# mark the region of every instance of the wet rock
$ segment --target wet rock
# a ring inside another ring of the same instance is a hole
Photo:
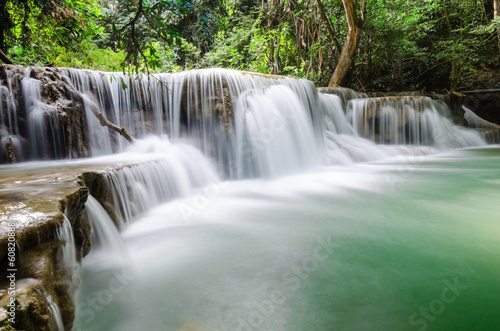
[[[485,130],[481,130],[480,132],[483,138],[490,144],[500,144],[500,129],[487,129]]]
[[[483,90],[463,91],[459,92],[465,96],[460,101],[460,106],[463,105],[472,111],[477,115],[487,121],[500,125],[500,89],[491,89],[487,90]]]
[[[90,193],[103,207],[112,220],[115,225],[120,228],[122,224],[120,220],[123,218],[115,208],[113,200],[113,195],[108,185],[103,173],[93,172],[84,172],[80,177],[82,180],[82,185],[85,185],[88,189]]]
[[[234,118],[234,114],[231,96],[227,81],[224,77],[214,74],[210,78],[211,84],[201,84],[202,77],[195,74],[191,74],[188,79],[184,82],[181,101],[184,115],[185,125],[191,125],[203,122],[209,123],[217,128],[214,132],[215,135],[227,133]]]
[[[90,251],[90,224],[82,214],[88,193],[88,189],[79,185],[77,175],[74,170],[59,171],[55,174],[52,169],[41,173],[11,174],[5,169],[0,176],[0,184],[3,189],[0,195],[0,260],[1,280],[6,279],[5,271],[11,267],[7,258],[9,234],[13,232],[16,244],[16,255],[15,266],[17,270],[16,279],[30,278],[38,283],[16,294],[19,306],[16,316],[16,328],[30,330],[51,330],[47,323],[51,323],[49,309],[50,301],[59,308],[66,329],[70,329],[74,318],[74,289],[77,284],[73,278],[73,272],[66,267],[61,259],[61,249],[65,243],[58,238],[57,233],[64,221],[63,212],[70,222],[74,233],[76,254],[75,259],[79,260]],[[5,305],[0,305],[0,311],[5,310]]]
[[[18,162],[17,161],[17,159],[13,143],[12,139],[13,138],[9,136],[6,140],[5,149],[6,159],[6,163],[10,163],[10,164]]]
[[[363,95],[351,89],[345,88],[344,88],[322,87],[317,89],[318,93],[327,94],[331,94],[339,96],[341,100],[343,107],[344,111],[346,110],[348,102],[351,100],[363,97],[365,97],[365,95]]]
[[[30,330],[51,331],[52,317],[50,313],[48,295],[41,282],[35,279],[23,279],[16,282],[16,289],[15,304],[16,308],[15,317],[15,323],[9,322],[10,315],[8,315],[8,305],[10,300],[10,296],[4,289],[0,301],[0,330]]]
[[[65,265],[62,254],[65,243],[57,234],[67,216],[70,223],[75,241],[76,260],[80,261],[91,250],[91,225],[84,211],[86,201],[90,192],[98,199],[118,226],[122,224],[118,221],[119,211],[114,210],[111,191],[110,193],[105,176],[108,171],[121,169],[130,165],[125,164],[115,165],[98,164],[73,168],[54,168],[18,173],[16,168],[4,168],[0,173],[0,185],[3,189],[0,193],[0,329],[8,327],[8,310],[9,296],[7,292],[9,285],[5,283],[9,262],[7,258],[9,233],[15,227],[17,283],[16,302],[16,329],[29,330],[53,330],[55,321],[51,314],[56,310],[60,310],[60,320],[66,330],[71,330],[75,315],[75,305],[74,294],[79,282],[70,266]]]

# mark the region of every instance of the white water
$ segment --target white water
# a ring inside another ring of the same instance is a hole
[[[326,164],[357,162],[361,160],[373,160],[372,154],[384,157],[378,151],[385,149],[375,147],[364,156],[357,155],[349,160],[349,156],[362,145],[366,149],[372,147],[359,137],[381,144],[428,146],[441,150],[460,147],[476,146],[485,144],[479,134],[455,126],[447,119],[449,112],[444,104],[422,97],[371,98],[359,99],[366,96],[347,89],[319,89],[327,94],[319,94],[311,82],[303,79],[271,78],[223,69],[196,70],[172,74],[157,74],[148,77],[70,69],[59,69],[82,94],[91,152],[95,157],[124,151],[129,144],[123,137],[100,125],[90,108],[95,107],[112,122],[126,129],[137,138],[142,139],[149,135],[168,136],[172,143],[182,142],[197,147],[208,158],[215,161],[219,173],[224,173],[226,178],[271,177],[318,167],[322,160]],[[27,137],[20,136],[16,123],[18,111],[8,93],[12,77],[3,83],[0,98],[5,99],[8,111],[2,114],[2,142],[10,135],[15,149],[30,150],[26,159],[59,158],[65,155],[64,132],[55,108],[40,101],[40,82],[30,77],[30,70],[26,69],[22,83],[27,115]],[[347,135],[356,138],[332,137],[332,134]],[[332,156],[332,150],[340,150],[336,154],[348,157]]]
[[[305,264],[300,252],[309,249],[314,238],[328,232],[356,247],[358,237],[374,243],[386,234],[371,223],[373,216],[390,233],[399,234],[400,224],[384,214],[399,204],[392,201],[392,184],[412,176],[427,155],[446,152],[451,149],[485,144],[477,132],[454,126],[429,98],[400,98],[356,99],[347,92],[343,101],[337,95],[319,95],[311,82],[304,80],[259,77],[226,70],[211,70],[131,79],[120,74],[66,70],[74,85],[86,95],[84,99],[92,156],[103,155],[120,169],[108,172],[106,177],[125,240],[121,241],[102,207],[90,196],[86,211],[92,221],[95,249],[88,261],[98,261],[82,272],[83,288],[80,294],[80,325],[112,330],[199,328],[196,319],[217,329],[232,329],[249,322],[256,303],[267,302],[267,294],[280,285],[279,277],[288,272],[289,261]],[[333,300],[336,322],[357,329],[366,328],[379,306],[356,302],[355,307],[369,306],[358,320],[359,311],[350,311],[350,296],[327,281],[327,288],[335,287],[334,295],[322,300],[325,279],[338,278],[348,288],[360,272],[364,293],[376,301],[370,290],[372,265],[360,270],[350,261],[362,258],[372,251],[363,244],[361,249],[340,264],[344,267],[330,269],[316,282],[303,282],[309,291],[291,293],[286,304],[276,309],[276,315],[253,328],[268,330],[302,330],[316,319],[307,317],[321,311],[323,329],[330,324],[327,304]],[[35,158],[44,158],[48,146],[36,146],[38,136],[49,142],[59,124],[43,122],[54,109],[38,106],[39,86],[27,75],[23,82],[30,113],[30,137]],[[111,280],[101,272],[107,266],[114,271],[125,260],[138,270],[137,281],[130,282],[97,309],[87,306],[89,301],[111,291]],[[124,139],[102,127],[91,115],[89,106],[96,106],[112,121],[140,139],[131,147]],[[66,218],[57,238],[67,241],[61,253],[66,266],[76,270],[76,257],[71,227]],[[425,208],[416,205],[414,222],[428,219]],[[377,167],[377,163],[355,164],[375,161],[393,163],[398,173],[394,175],[391,168]],[[406,200],[423,199],[420,194],[406,194]],[[398,310],[397,304],[380,305],[381,309]],[[416,223],[411,223],[401,233],[411,233]],[[379,195],[385,196],[387,205],[379,206]],[[385,259],[375,257],[377,266],[386,263]],[[414,245],[410,251],[419,252],[423,245]],[[55,139],[51,148],[57,152],[59,140]],[[397,218],[406,219],[406,210]],[[398,321],[398,329],[408,325]],[[408,283],[414,278],[405,273]],[[304,318],[294,323],[295,315]],[[116,152],[127,152],[120,155],[107,155]],[[453,182],[461,175],[454,173]],[[430,229],[425,235],[434,235]]]
[[[467,121],[468,127],[473,128],[496,129],[500,129],[500,125],[493,123],[487,121],[477,115],[471,110],[464,106],[462,106],[462,108],[465,112],[464,118]]]
[[[323,94],[319,95],[321,105],[325,114],[325,119],[326,129],[332,133],[341,134],[351,135],[356,136],[352,127],[349,123],[345,115],[340,97],[335,95]]]
[[[450,148],[455,148],[486,145],[478,133],[457,126],[439,112],[432,100],[426,97],[384,97],[380,98],[360,99],[349,102],[348,116],[356,133],[360,136],[380,143],[434,146],[441,149]]]
[[[85,210],[92,227],[91,239],[92,247],[90,255],[85,258],[88,259],[99,259],[103,266],[104,267],[109,267],[110,263],[120,265],[125,264],[129,257],[127,253],[128,252],[119,231],[102,205],[90,194],[85,205]]]
[[[65,134],[57,115],[57,110],[55,106],[46,104],[41,101],[40,85],[40,81],[30,78],[30,69],[25,69],[25,75],[22,81],[22,92],[24,97],[25,109],[27,113],[27,125],[29,137],[29,147],[31,152],[30,159],[56,159],[62,157],[62,153],[63,145],[61,136]]]
[[[47,300],[49,304],[48,308],[50,312],[51,316],[51,330],[58,331],[65,331],[64,326],[59,308],[50,295],[47,295]]]
[[[406,153],[407,148],[390,149],[369,143],[361,138],[365,138],[374,142],[400,145],[429,146],[421,149],[427,153],[433,148],[440,150],[452,148],[485,145],[479,134],[456,126],[449,120],[449,111],[445,104],[423,97],[376,98],[360,99],[358,94],[348,89],[319,89],[326,94],[319,94],[310,82],[300,79],[266,78],[228,70],[211,69],[193,71],[176,74],[162,74],[147,78],[130,78],[120,74],[102,73],[98,74],[68,69],[67,74],[79,90],[93,95],[105,115],[140,138],[149,132],[158,135],[168,135],[171,142],[186,141],[201,149],[205,156],[216,161],[219,171],[229,178],[272,177],[317,167],[322,163],[328,165],[377,160],[400,152]],[[95,153],[106,154],[113,144],[98,136],[103,149]],[[124,145],[124,139],[117,137],[120,146]]]
[[[61,253],[63,264],[71,273],[74,273],[78,267],[78,264],[76,258],[76,251],[74,237],[72,227],[70,221],[64,214],[64,219],[63,224],[58,228],[56,235],[58,240],[65,242],[61,249]]]
[[[331,167],[271,180],[258,179],[227,182],[211,194],[199,194],[161,204],[138,217],[125,228],[122,235],[130,255],[126,283],[110,300],[98,299],[94,309],[89,303],[107,290],[116,273],[112,270],[102,273],[91,264],[84,265],[85,277],[79,302],[82,309],[77,319],[78,330],[253,330],[286,331],[319,330],[419,330],[412,315],[439,298],[447,281],[461,283],[461,293],[429,322],[429,330],[468,330],[468,325],[480,324],[479,329],[488,330],[487,323],[498,322],[496,311],[489,309],[498,303],[498,290],[499,242],[498,205],[493,202],[499,198],[498,163],[500,156],[498,149],[449,152],[438,156],[409,155],[382,162]],[[185,217],[185,206],[196,206],[198,211]]]
[[[241,97],[236,107],[235,122],[236,138],[238,149],[238,174],[240,178],[253,177],[274,177],[320,166],[319,153],[316,146],[313,125],[309,114],[292,90],[284,86],[272,86],[264,92],[254,91],[245,97]]]
[[[155,154],[159,160],[130,166],[125,166],[119,170],[113,171],[106,174],[106,179],[113,196],[114,204],[123,222],[128,223],[137,215],[141,214],[166,201],[187,196],[193,193],[195,188],[218,182],[219,177],[208,160],[197,150],[190,146],[181,144],[173,145],[166,139],[151,138],[144,141],[137,142],[129,151],[139,156],[138,152]]]

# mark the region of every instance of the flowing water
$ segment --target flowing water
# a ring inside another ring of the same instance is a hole
[[[455,151],[435,156],[399,157],[375,163],[333,167],[271,180],[248,180],[217,183],[210,191],[165,203],[137,217],[121,233],[130,258],[124,265],[104,270],[91,259],[84,261],[76,329],[83,330],[423,330],[494,330],[500,323],[498,312],[500,288],[500,206],[500,148]]]
[[[89,196],[85,210],[92,224],[93,249],[79,270],[81,284],[77,294],[76,330],[487,330],[494,330],[500,323],[497,309],[500,304],[500,206],[500,147],[487,145],[479,132],[453,125],[445,103],[414,95],[370,98],[345,89],[321,89],[319,94],[311,82],[297,79],[270,78],[217,69],[141,77],[65,69],[61,71],[83,95],[91,154],[105,164],[126,160],[135,164],[107,172],[104,178],[111,193],[120,233],[97,200]],[[62,146],[54,109],[40,101],[40,85],[27,74],[22,81],[30,135],[20,138],[15,114],[18,110],[4,87],[0,92],[2,142],[8,134],[14,148],[31,141],[29,153],[23,155],[24,159],[57,158]],[[107,118],[139,138],[133,146],[98,123],[91,110],[98,108]],[[69,267],[74,268],[72,237],[66,221],[57,236],[66,241],[62,255]]]

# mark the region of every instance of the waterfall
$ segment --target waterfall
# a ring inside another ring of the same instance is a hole
[[[355,134],[352,127],[348,121],[344,112],[341,98],[339,96],[331,94],[319,94],[321,105],[325,114],[325,121],[326,129],[331,132],[338,134],[342,134],[353,135]]]
[[[197,150],[193,147],[181,144],[171,145],[168,141],[152,138],[135,145],[132,150],[137,151],[156,153],[162,156],[161,160],[128,166],[106,173],[105,178],[112,193],[113,203],[120,219],[127,223],[131,221],[134,217],[143,213],[162,203],[173,199],[185,197],[193,193],[194,189],[219,181],[219,177],[208,160]]]
[[[295,267],[320,272],[302,284],[305,288],[287,296],[288,302],[274,308],[292,329],[297,321],[288,317],[303,312],[302,305],[325,295],[324,279],[333,289],[339,275],[344,283],[300,318],[312,316],[338,298],[338,308],[356,296],[363,305],[373,283],[373,272],[387,272],[372,268],[374,261],[388,261],[378,253],[382,247],[393,259],[403,261],[399,270],[409,270],[407,252],[421,253],[420,266],[444,265],[442,274],[432,282],[437,284],[447,277],[450,267],[439,260],[429,260],[426,239],[435,236],[435,223],[452,232],[461,248],[463,235],[477,235],[477,221],[461,233],[449,225],[462,207],[480,200],[491,206],[498,182],[489,179],[496,160],[482,173],[473,172],[461,183],[467,164],[448,160],[467,154],[481,162],[483,150],[465,150],[439,157],[458,170],[445,176],[439,158],[424,162],[420,156],[486,143],[477,131],[453,125],[447,104],[420,96],[371,97],[346,89],[317,89],[309,80],[259,75],[220,69],[198,70],[180,73],[143,76],[70,69],[52,69],[67,82],[64,102],[48,102],[46,82],[36,79],[42,74],[29,69],[7,75],[0,88],[1,140],[21,161],[94,155],[89,162],[67,162],[75,171],[97,169],[102,163],[115,169],[90,179],[104,181],[87,189],[105,189],[87,200],[84,210],[91,224],[93,249],[82,268],[83,281],[103,279],[94,286],[85,287],[81,303],[85,308],[82,329],[91,329],[93,324],[111,329],[179,329],[178,314],[207,321],[216,317],[212,328],[240,326],[241,315],[247,318],[269,302],[269,289],[290,288],[289,280],[308,278],[288,278]],[[66,216],[54,236],[64,244],[58,249],[61,262],[72,275],[79,268],[71,223]],[[100,272],[116,275],[115,270],[123,266],[139,267],[138,280],[116,293],[106,289],[112,279],[102,278]],[[459,192],[471,194],[450,208],[456,215],[441,219],[434,191],[444,190],[444,203],[454,200]],[[117,133],[103,127],[94,114],[96,109],[118,126],[127,129],[136,139],[132,145]],[[53,329],[63,329],[59,308],[67,321],[67,311],[49,299]],[[462,273],[464,264],[476,259],[463,258],[452,246],[449,257],[457,258],[456,269]],[[279,319],[272,318],[255,329],[280,329]],[[88,150],[75,152],[73,130],[80,130],[79,140]],[[497,211],[491,210],[491,223],[481,229],[489,239]],[[108,292],[114,295],[96,308],[89,304]],[[59,185],[58,176],[67,176],[63,171],[38,185]],[[318,251],[344,255],[344,262],[332,257],[327,263],[325,254],[316,255]],[[412,294],[415,274],[411,271],[404,280]],[[448,240],[436,240],[436,251],[447,250]],[[389,271],[385,283],[393,293],[394,273]],[[324,328],[331,324],[331,309],[324,309]],[[422,305],[418,300],[403,308],[405,314]],[[498,139],[498,130],[482,134],[489,139]],[[471,236],[466,244],[481,242],[479,236]],[[362,270],[366,281],[352,281]],[[359,319],[359,311],[349,311],[354,322]],[[371,309],[380,307],[374,292]],[[139,306],[152,308],[130,315]],[[472,209],[460,223],[478,213]],[[321,279],[312,293],[307,287]],[[218,315],[229,310],[230,320]],[[357,162],[371,162],[379,160],[385,161],[353,166]],[[428,269],[424,267],[421,279],[427,279]],[[409,190],[397,190],[402,181]],[[436,208],[436,220],[427,217]],[[255,310],[247,304],[258,299]],[[362,254],[375,254],[361,262]],[[408,241],[401,233],[415,235]],[[222,187],[232,179],[230,187],[221,191]],[[483,184],[486,193],[478,199]],[[335,249],[327,244],[335,238]],[[109,317],[111,324],[99,323]],[[369,284],[361,291],[357,285]],[[395,298],[390,305],[400,306]],[[422,245],[413,245],[423,237]],[[165,298],[174,299],[166,305]]]
[[[342,106],[345,112],[346,107],[350,100],[357,99],[363,97],[367,97],[367,95],[366,94],[358,93],[355,91],[351,89],[345,88],[326,88],[322,87],[324,88],[318,88],[318,92],[321,94],[326,95],[335,95],[339,97],[341,101]]]
[[[13,147],[15,154],[18,155],[18,160],[20,161],[24,160],[22,156],[23,152],[22,143],[23,139],[20,133],[18,125],[18,118],[17,114],[16,101],[13,93],[11,93],[12,89],[12,72],[6,72],[7,76],[7,80],[5,82],[0,79],[0,129],[1,145],[4,146],[8,145],[9,139]],[[1,157],[1,161],[5,162]]]
[[[127,260],[127,250],[117,228],[106,211],[98,201],[90,194],[85,204],[85,210],[92,227],[91,239],[92,245],[92,250],[89,256],[86,257],[87,259],[101,257],[102,264],[109,268],[109,263],[124,264]]]
[[[483,140],[478,133],[461,128],[455,125],[438,111],[434,101],[427,97],[383,97],[353,100],[349,103],[348,116],[356,133],[360,136],[378,143],[393,144],[427,145],[442,148],[457,148],[481,145],[485,144]]]
[[[59,228],[56,235],[58,239],[65,242],[61,249],[62,259],[64,267],[69,271],[73,272],[77,269],[78,265],[76,258],[76,253],[74,237],[72,227],[70,222],[66,215],[63,215],[64,219],[63,224]]]
[[[51,330],[60,331],[64,331],[64,325],[62,319],[60,310],[56,303],[55,303],[50,295],[47,295],[47,300],[49,304],[48,309],[50,313],[51,321],[50,320]]]
[[[29,158],[34,159],[56,159],[61,158],[64,154],[64,130],[61,129],[61,124],[59,120],[57,108],[42,102],[40,90],[40,81],[30,77],[30,69],[27,68],[21,83],[24,100],[27,122],[30,152]]]
[[[243,133],[239,132],[243,127],[234,123],[235,119],[245,110],[240,110],[245,101],[239,102],[240,98],[246,99],[251,93],[261,94],[273,85],[282,85],[287,87],[294,99],[295,104],[289,104],[289,108],[302,107],[297,113],[302,113],[307,126],[312,125],[314,140],[307,140],[308,149],[314,150],[323,143],[324,118],[314,84],[306,80],[287,78],[270,78],[252,74],[220,69],[195,70],[173,74],[157,74],[146,77],[131,77],[118,73],[99,73],[81,70],[67,69],[65,73],[79,91],[87,95],[84,101],[86,106],[97,105],[103,114],[116,124],[125,127],[130,133],[139,138],[149,134],[166,135],[174,142],[187,140],[202,150],[207,156],[216,160],[220,166],[220,170],[235,178],[240,174],[241,152],[237,142]],[[124,144],[123,138],[116,137],[116,134],[109,135],[107,129],[99,128],[99,123],[87,110],[87,116],[93,155],[109,154],[111,150],[121,150]],[[262,105],[258,111],[264,112],[268,105]],[[300,152],[293,159],[298,160],[303,156]],[[273,89],[277,93],[283,90]]]
[[[230,179],[260,176],[273,177],[316,167],[320,164],[341,164],[378,159],[395,150],[379,146],[384,144],[434,147],[442,149],[483,145],[484,141],[480,134],[452,124],[449,108],[445,103],[418,96],[418,92],[390,93],[372,93],[368,94],[385,97],[370,98],[365,94],[342,88],[316,88],[309,80],[264,75],[221,69],[208,69],[146,76],[72,69],[52,69],[76,91],[66,103],[79,110],[79,122],[69,119],[73,115],[63,112],[59,107],[43,102],[47,97],[37,78],[43,74],[33,69],[23,69],[15,75],[8,74],[0,89],[2,125],[0,129],[1,140],[6,152],[2,159],[9,160],[8,150],[20,160],[58,158],[90,155],[95,156],[124,152],[129,144],[122,136],[101,125],[92,110],[98,109],[108,120],[125,129],[138,139],[144,139],[149,136],[166,137],[173,143],[183,143],[196,147],[208,158],[215,161],[219,173]],[[23,102],[15,102],[11,92],[15,84],[22,85]],[[75,141],[84,146],[75,147]],[[400,96],[408,93],[415,96]]]
[[[290,88],[283,86],[273,86],[262,92],[256,91],[248,94],[245,98],[241,98],[236,107],[238,111],[235,116],[239,159],[238,170],[240,177],[274,177],[296,171],[319,166],[319,157],[314,138],[314,131],[310,115]]]

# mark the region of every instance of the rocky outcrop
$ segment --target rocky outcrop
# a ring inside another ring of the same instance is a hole
[[[489,90],[483,90],[463,91],[459,92],[464,95],[463,96],[461,101],[461,105],[465,106],[472,111],[481,118],[487,121],[500,125],[500,89],[491,89]]]
[[[94,165],[62,169],[56,166],[38,170],[29,170],[21,171],[14,168],[3,169],[0,173],[0,253],[1,280],[0,285],[0,329],[11,326],[19,330],[56,330],[55,325],[60,322],[66,330],[71,330],[75,314],[74,292],[78,286],[79,280],[75,278],[74,269],[64,261],[65,238],[60,235],[66,221],[70,223],[75,249],[75,261],[79,261],[91,251],[91,225],[84,210],[89,193],[94,194],[118,225],[120,216],[115,212],[112,199],[105,177],[107,172],[131,165],[117,165]],[[13,232],[15,240],[15,258],[12,265],[9,257],[9,237]],[[9,322],[9,305],[12,296],[16,307],[15,324]],[[11,272],[15,274],[15,296],[9,294],[10,283],[5,281]]]
[[[483,129],[485,130],[480,130],[480,133],[487,143],[492,144],[500,144],[500,129]]]
[[[0,65],[0,113],[0,140],[2,144],[0,151],[0,163],[11,163],[33,159],[54,159],[90,156],[89,141],[87,133],[87,122],[81,96],[70,89],[67,79],[56,68],[36,67],[25,68],[21,66],[7,65]]]
[[[343,106],[344,112],[346,109],[349,101],[354,99],[366,97],[366,95],[362,93],[359,93],[351,89],[345,88],[322,87],[316,89],[319,91],[317,93],[338,95],[341,100]]]
[[[79,260],[90,251],[90,224],[83,214],[84,204],[88,195],[88,189],[78,184],[78,179],[70,170],[61,172],[57,169],[50,169],[47,173],[9,174],[4,170],[0,182],[2,193],[0,197],[0,262],[2,272],[1,279],[5,280],[11,273],[15,274],[15,288],[16,311],[15,328],[22,330],[49,330],[54,321],[49,308],[58,307],[61,313],[63,323],[66,329],[70,329],[74,318],[73,281],[73,273],[61,261],[61,250],[66,243],[62,237],[58,236],[58,231],[63,226],[65,217],[69,220],[73,230],[76,252],[75,260]],[[10,237],[15,238],[15,257],[14,261],[8,257]],[[3,289],[2,302],[13,296],[8,294],[9,284],[0,284]],[[0,326],[13,325],[8,318],[1,318]],[[8,317],[6,305],[2,305],[0,316]]]

